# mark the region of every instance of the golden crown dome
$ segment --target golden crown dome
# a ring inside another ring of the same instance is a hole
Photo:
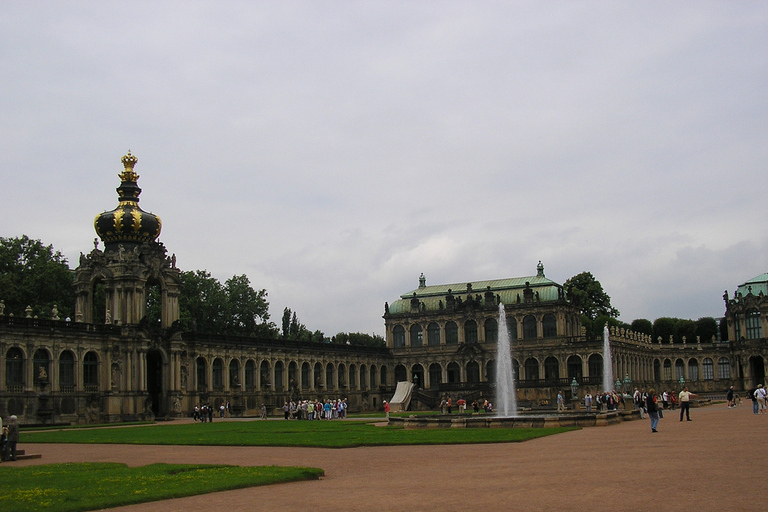
[[[161,219],[156,215],[142,210],[138,205],[141,189],[136,185],[139,177],[133,169],[137,162],[137,158],[129,152],[121,160],[125,169],[119,175],[122,184],[116,189],[119,197],[119,204],[114,210],[101,213],[95,218],[94,225],[96,231],[108,250],[121,244],[125,246],[137,245],[153,241],[159,236],[161,229]]]

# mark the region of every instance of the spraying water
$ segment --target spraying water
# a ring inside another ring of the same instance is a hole
[[[496,406],[499,416],[509,417],[517,415],[517,404],[511,348],[504,306],[502,302],[499,305],[499,320],[496,369],[496,398],[497,402]]]
[[[603,335],[604,342],[603,355],[604,359],[603,366],[603,391],[611,391],[614,387],[612,363],[612,358],[610,344],[609,329],[607,323],[605,324]]]

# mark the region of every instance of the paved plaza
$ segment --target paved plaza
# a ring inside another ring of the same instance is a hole
[[[768,430],[768,415],[753,415],[750,402],[730,410],[724,404],[692,409],[692,422],[680,422],[675,411],[668,411],[659,426],[659,433],[651,434],[649,420],[627,422],[607,427],[594,427],[520,443],[473,445],[373,447],[346,449],[322,449],[255,447],[208,447],[93,445],[19,445],[31,452],[42,453],[44,458],[14,463],[20,465],[62,462],[111,461],[140,465],[158,462],[177,463],[222,463],[240,465],[298,465],[324,468],[325,476],[320,480],[258,487],[111,509],[122,512],[187,512],[201,508],[231,512],[264,510],[306,512],[312,510],[362,511],[470,511],[474,510],[555,511],[755,511],[764,507],[762,497],[768,470],[763,434]]]

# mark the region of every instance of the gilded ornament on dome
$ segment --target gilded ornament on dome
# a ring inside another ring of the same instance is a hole
[[[125,212],[121,209],[117,209],[114,213],[113,218],[113,224],[116,232],[118,233],[122,231],[122,220],[124,213]]]
[[[133,230],[136,234],[137,233],[139,232],[142,226],[142,216],[140,211],[136,209],[133,210],[131,210],[131,215],[133,219]]]

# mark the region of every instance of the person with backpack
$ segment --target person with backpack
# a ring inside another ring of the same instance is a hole
[[[747,391],[747,397],[752,400],[753,410],[753,414],[758,414],[759,410],[758,406],[759,407],[756,395],[755,394],[757,388],[752,388]]]

